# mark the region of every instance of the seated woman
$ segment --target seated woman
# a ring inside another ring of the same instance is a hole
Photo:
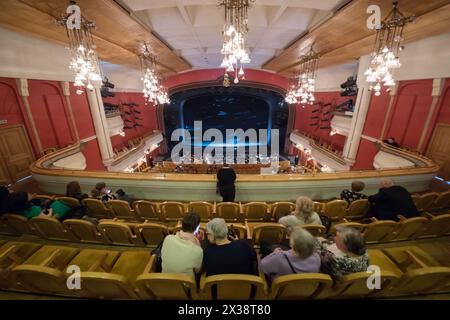
[[[204,248],[203,264],[207,276],[222,274],[256,274],[255,265],[257,260],[255,250],[244,240],[228,240],[228,227],[224,219],[218,218],[214,218],[206,224],[206,233],[208,241]]]
[[[115,198],[111,195],[111,191],[106,189],[106,185],[104,182],[100,182],[95,185],[94,189],[92,189],[91,193],[91,197],[102,201],[105,202]]]
[[[71,181],[73,182],[69,182],[66,187],[66,196],[78,199],[80,202],[84,199],[90,197],[86,194],[82,193],[81,187],[78,181]]]
[[[199,241],[196,237],[200,223],[200,216],[195,213],[189,213],[184,216],[182,220],[182,229],[174,235],[168,235],[164,240],[161,251],[162,267],[162,272],[167,273],[184,273],[190,275],[194,275],[194,272],[199,272],[202,266],[203,252]]]
[[[358,181],[353,181],[351,185],[351,190],[346,189],[341,192],[340,196],[341,200],[345,200],[349,204],[356,200],[365,199],[368,197],[364,194],[362,192],[365,186],[364,182]]]
[[[314,210],[314,203],[309,197],[303,196],[299,196],[296,201],[296,207],[295,211],[291,213],[291,215],[286,216],[279,219],[279,223],[284,225],[288,228],[292,228],[296,226],[300,226],[306,224],[317,224],[321,225],[322,223],[320,217]]]
[[[31,202],[31,195],[25,192],[12,192],[9,197],[9,211],[12,213],[19,214],[24,216],[28,219],[38,216],[51,216],[56,218],[62,220],[69,211],[70,207],[63,202],[58,200],[54,201],[48,201],[44,202],[39,205],[35,202]]]
[[[365,272],[369,265],[369,257],[365,247],[365,241],[363,235],[357,230],[353,228],[336,226],[337,232],[334,241],[334,243],[326,241],[321,241],[320,247],[321,263],[321,272],[329,274],[336,282],[343,276],[352,273],[361,272]]]
[[[284,251],[280,248],[275,249],[272,253],[261,260],[260,265],[260,270],[272,281],[276,276],[301,273],[315,273],[320,272],[320,268],[321,262],[320,257],[316,251],[316,239],[307,231],[299,227],[294,228],[290,236],[290,244],[291,250]]]
[[[22,215],[29,219],[40,215],[43,211],[41,207],[31,202],[31,195],[25,192],[14,192],[9,195],[9,212],[12,213]]]

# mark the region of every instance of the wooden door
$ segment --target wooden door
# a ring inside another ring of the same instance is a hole
[[[427,156],[432,159],[441,166],[440,176],[446,180],[450,180],[450,124],[438,124],[435,129],[428,149]]]
[[[29,175],[29,166],[34,161],[34,157],[28,137],[24,128],[21,124],[0,129],[0,184],[8,183],[12,183],[28,175]]]

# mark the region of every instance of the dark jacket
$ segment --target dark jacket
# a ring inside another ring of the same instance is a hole
[[[208,276],[220,274],[246,274],[255,275],[255,264],[257,260],[255,250],[245,240],[235,240],[228,244],[219,246],[207,243],[204,247],[203,262],[207,277]]]
[[[381,188],[378,193],[369,197],[368,200],[371,205],[370,214],[379,220],[390,220],[399,221],[397,215],[402,215],[408,218],[419,216],[420,214],[416,207],[410,194],[406,189],[400,186],[392,186],[388,188]]]
[[[236,177],[235,171],[231,168],[222,168],[218,171],[217,175],[218,183],[219,186],[223,186],[230,185],[234,184]]]

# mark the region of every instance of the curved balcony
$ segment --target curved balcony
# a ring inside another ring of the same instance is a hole
[[[414,168],[431,166],[433,163],[431,160],[417,153],[413,152],[407,150],[394,147],[384,143],[378,143],[377,146],[379,150],[374,159],[373,167],[377,169],[407,168]]]
[[[111,136],[117,135],[123,132],[124,124],[124,122],[121,116],[121,115],[120,111],[106,114],[106,118],[109,134]]]
[[[313,139],[302,134],[297,131],[293,131],[290,136],[290,139],[294,144],[303,146],[305,148],[311,150],[311,155],[318,163],[327,165],[332,171],[346,171],[350,170],[350,166],[346,162],[342,156],[338,152],[334,152],[331,150],[316,143]]]
[[[346,136],[348,136],[350,130],[353,112],[333,112],[333,116],[330,122],[330,125],[333,131],[339,134]]]
[[[147,173],[134,173],[70,170],[56,169],[51,166],[57,160],[79,152],[80,145],[74,145],[45,156],[39,159],[31,165],[31,171],[41,190],[48,193],[61,194],[68,182],[75,180],[79,181],[84,192],[88,192],[98,181],[103,181],[113,190],[121,188],[134,198],[149,199],[160,201],[168,200],[179,201],[192,201],[196,200],[217,201],[222,200],[216,193],[216,175],[208,174]],[[428,185],[440,168],[430,160],[418,156],[424,164],[411,168],[321,173],[264,175],[250,174],[238,175],[236,186],[237,190],[236,201],[292,201],[300,195],[305,195],[315,199],[327,199],[338,196],[341,190],[349,187],[353,180],[363,181],[366,185],[365,193],[369,194],[376,193],[379,187],[379,178],[384,177],[392,177],[395,182],[405,187],[411,192],[420,192],[428,189]],[[299,136],[295,136],[303,141],[311,141]],[[143,156],[139,151],[134,151],[139,156]],[[115,159],[120,162],[124,160]]]

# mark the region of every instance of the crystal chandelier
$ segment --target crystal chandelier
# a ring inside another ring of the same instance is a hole
[[[82,16],[81,17],[80,9],[73,0],[66,10],[67,14],[59,17],[56,20],[58,24],[65,27],[69,43],[69,47],[72,57],[70,63],[69,68],[75,72],[75,78],[74,85],[77,89],[76,94],[83,94],[83,87],[85,87],[89,90],[93,90],[95,85],[100,84],[102,79],[97,55],[95,51],[96,47],[92,35],[92,30],[96,27],[95,22],[87,20]]]
[[[245,75],[243,65],[251,62],[246,45],[246,36],[248,32],[248,10],[250,3],[256,0],[219,0],[219,6],[223,6],[225,9],[225,22],[223,34],[224,40],[221,52],[224,56],[221,67],[226,68],[226,72],[235,72],[234,84],[239,83],[239,79],[243,80]]]
[[[143,74],[142,80],[144,86],[143,91],[146,101],[151,103],[155,105],[160,104],[165,104],[170,103],[169,97],[167,92],[165,88],[161,83],[161,77],[157,70],[156,58],[150,51],[148,47],[147,43],[144,42],[140,56],[141,66]]]
[[[290,88],[285,98],[285,101],[290,104],[313,104],[315,100],[314,94],[315,90],[315,79],[316,71],[319,55],[311,49],[308,54],[305,55],[300,58],[300,67],[299,76],[294,80],[295,82]]]
[[[402,40],[403,32],[404,28],[407,23],[412,22],[415,18],[414,16],[406,17],[397,9],[397,1],[393,1],[393,9],[377,28],[377,32],[376,36],[374,49],[371,55],[371,66],[365,71],[366,81],[370,83],[370,90],[374,91],[375,96],[379,96],[381,93],[381,86],[383,85],[389,87],[395,85],[392,72],[393,70],[402,67],[397,53],[403,49],[400,44]]]

